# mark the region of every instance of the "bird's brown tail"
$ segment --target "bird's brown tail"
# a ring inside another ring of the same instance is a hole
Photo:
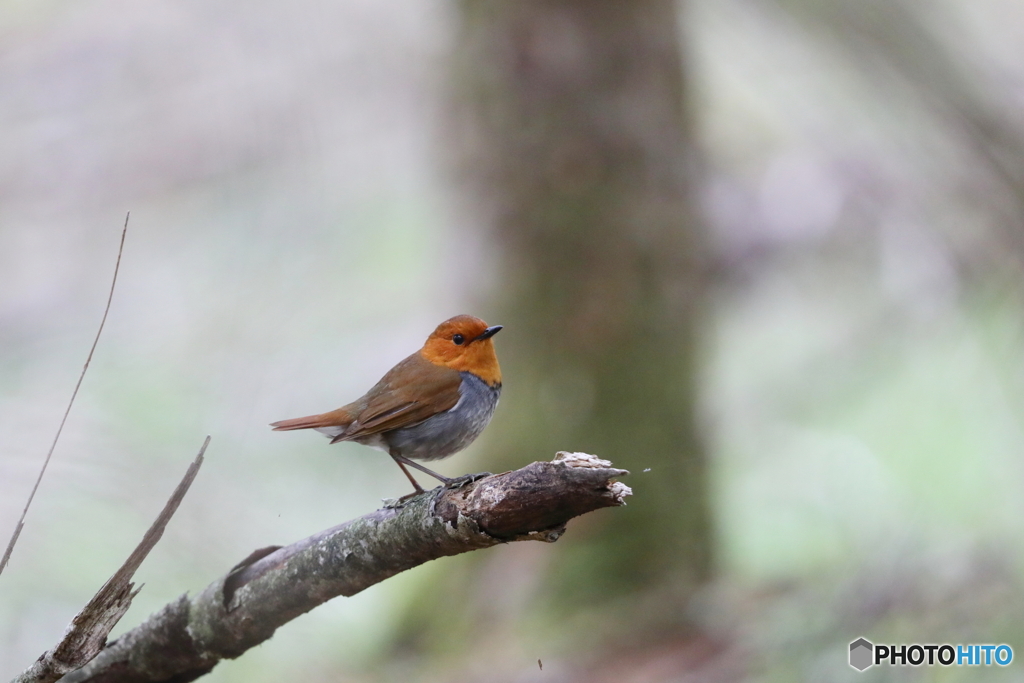
[[[321,415],[308,416],[284,420],[271,423],[274,431],[284,431],[306,429],[322,426]]]
[[[274,431],[288,431],[293,430],[322,428],[336,426],[342,427],[346,426],[351,422],[351,418],[347,412],[341,409],[327,413],[294,418],[271,423]]]

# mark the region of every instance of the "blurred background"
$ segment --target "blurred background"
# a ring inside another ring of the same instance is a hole
[[[209,433],[214,437],[203,470],[165,535],[135,578],[146,585],[114,634],[128,630],[175,596],[200,590],[256,547],[290,542],[368,511],[408,488],[402,473],[376,451],[307,434],[271,434],[268,422],[332,408],[357,397],[446,317],[466,311],[507,327],[496,341],[506,381],[493,425],[471,449],[439,464],[446,475],[520,466],[564,450],[590,451],[632,471],[630,505],[577,519],[557,545],[521,543],[430,563],[348,599],[339,598],[281,628],[269,642],[215,669],[204,681],[1019,681],[1019,667],[852,671],[846,664],[848,643],[861,635],[877,643],[1008,643],[1024,656],[1024,270],[1024,4],[1007,0],[724,0],[375,2],[306,0],[289,3],[10,0],[0,3],[0,534],[11,534],[75,383],[103,310],[125,212],[132,215],[113,312],[0,589],[0,680],[15,675],[58,640],[68,622],[133,549]]]

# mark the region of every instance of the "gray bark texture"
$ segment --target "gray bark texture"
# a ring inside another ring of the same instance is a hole
[[[196,596],[182,596],[109,645],[91,663],[61,679],[64,683],[121,683],[151,681],[189,682],[212,670],[221,659],[234,658],[271,637],[278,627],[334,597],[351,596],[398,573],[434,559],[517,540],[557,541],[571,518],[599,508],[623,505],[631,489],[613,479],[629,473],[612,467],[610,463],[585,454],[559,453],[553,462],[535,462],[519,470],[483,477],[457,488],[440,488],[415,497],[400,506],[386,507],[284,547],[270,547],[255,552]]]
[[[133,599],[142,588],[135,589],[131,580],[139,567],[157,543],[196,477],[203,462],[204,454],[211,440],[208,435],[202,448],[160,513],[136,548],[124,563],[87,604],[73,619],[60,642],[53,648],[42,655],[24,672],[14,679],[13,683],[53,683],[69,672],[79,669],[103,650],[108,635],[129,608]]]

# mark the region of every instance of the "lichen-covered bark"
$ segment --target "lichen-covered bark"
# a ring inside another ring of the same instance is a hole
[[[110,645],[85,667],[60,679],[65,683],[125,683],[193,680],[211,670],[221,658],[234,658],[272,636],[276,628],[338,595],[350,596],[389,577],[430,560],[516,540],[557,540],[570,518],[603,507],[622,505],[629,489],[613,479],[628,473],[590,455],[560,453],[554,462],[532,464],[519,470],[486,477],[454,489],[437,489],[409,500],[404,506],[382,509],[319,533],[287,547],[259,550],[193,598],[183,596]]]

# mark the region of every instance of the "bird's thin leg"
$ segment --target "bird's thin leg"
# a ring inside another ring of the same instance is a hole
[[[412,476],[405,466],[402,461],[404,458],[392,454],[392,457],[415,488],[415,494],[411,495],[416,495],[424,492],[424,490]]]
[[[450,483],[451,479],[447,478],[403,456],[392,454],[393,459],[405,470],[403,464],[413,467],[433,477],[446,484]]]

